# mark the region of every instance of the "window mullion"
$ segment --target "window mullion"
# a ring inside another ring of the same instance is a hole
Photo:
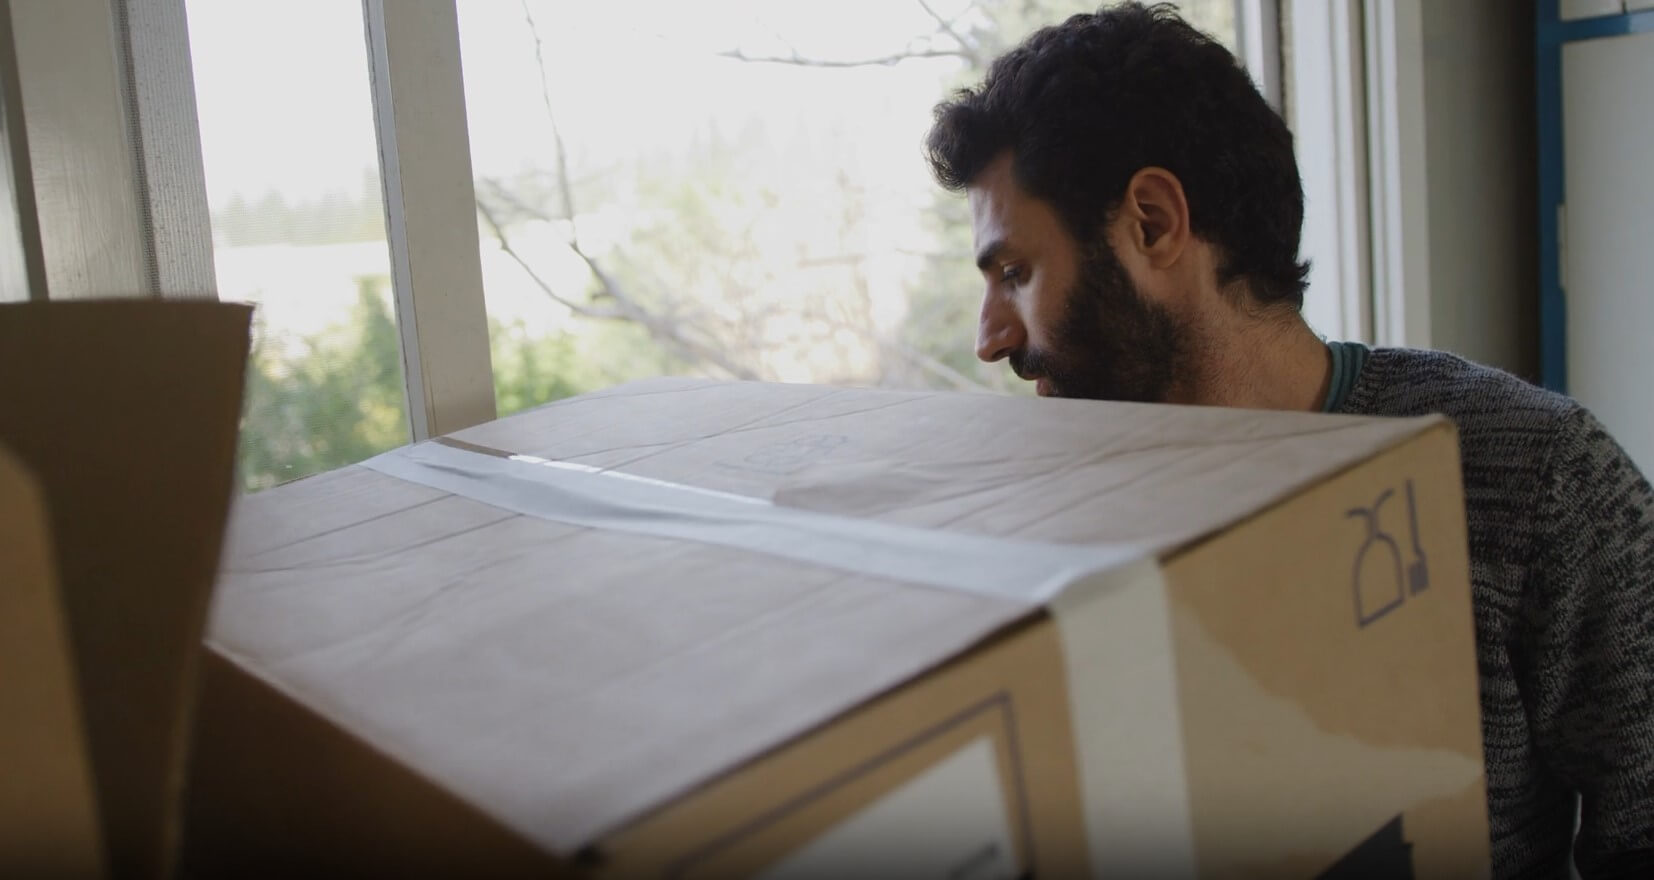
[[[1280,18],[1280,0],[1235,0],[1235,18],[1238,34],[1239,54],[1258,88],[1270,105],[1280,111],[1283,107]]]
[[[104,0],[67,0],[53,3],[5,2],[0,32],[8,62],[5,104],[19,211],[31,215],[23,221],[25,252],[39,249],[27,272],[33,298],[67,299],[151,295],[133,155],[125,125],[120,71],[110,4]]]
[[[459,46],[457,14],[453,0],[363,0],[372,76],[394,293],[413,437],[416,441],[458,430],[495,418],[495,402]]]

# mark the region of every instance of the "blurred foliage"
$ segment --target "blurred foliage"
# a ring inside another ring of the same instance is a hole
[[[344,320],[317,334],[294,339],[273,336],[256,316],[240,439],[241,480],[245,490],[254,491],[359,461],[409,442],[399,340],[385,275],[359,278],[357,300]],[[602,325],[593,332],[534,335],[519,323],[505,324],[491,320],[489,326],[497,406],[503,415],[623,382],[670,372],[650,351],[641,331],[628,325]],[[593,353],[606,348],[638,352],[629,369],[619,373],[595,368]]]
[[[357,299],[345,322],[314,336],[295,340],[273,337],[256,315],[240,442],[242,481],[247,490],[255,490],[360,460],[407,442],[398,332],[385,292],[388,278],[359,278]]]

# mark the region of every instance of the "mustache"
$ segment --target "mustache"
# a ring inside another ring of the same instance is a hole
[[[1042,351],[1024,348],[1011,353],[1008,358],[1010,366],[1014,374],[1024,381],[1034,381],[1040,378],[1050,376],[1050,357]]]

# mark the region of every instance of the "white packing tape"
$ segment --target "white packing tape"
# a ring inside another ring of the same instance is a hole
[[[501,456],[428,441],[386,453],[362,463],[374,471],[519,513],[574,525],[719,545],[879,578],[975,593],[1037,606],[1049,602],[1077,580],[1144,558],[1144,549],[1127,545],[1068,545],[953,533],[773,505],[760,500],[611,471],[600,471],[524,456]]]
[[[1192,878],[1196,876],[1191,806],[1183,746],[1181,710],[1164,573],[1156,560],[1147,559],[1079,582],[1052,603],[1051,611],[1061,638],[1092,876],[1099,878]]]

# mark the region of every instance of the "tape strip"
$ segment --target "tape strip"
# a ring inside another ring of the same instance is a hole
[[[518,513],[574,525],[714,544],[874,577],[963,591],[1032,605],[1045,605],[1076,581],[1145,557],[1143,549],[1125,545],[1066,545],[951,533],[785,507],[746,497],[537,458],[499,454],[449,442],[422,443],[385,453],[362,464],[378,472]]]
[[[1051,611],[1060,635],[1068,677],[1068,695],[1093,877],[1193,878],[1197,875],[1171,618],[1163,571],[1156,560],[1146,559],[1078,582],[1054,601]]]

